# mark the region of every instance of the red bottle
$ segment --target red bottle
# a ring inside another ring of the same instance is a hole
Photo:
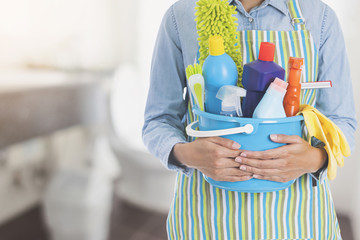
[[[295,116],[298,112],[299,111],[300,99],[301,83],[300,83],[302,68],[304,62],[304,58],[298,58],[290,57],[289,60],[288,65],[289,69],[288,76],[288,85],[286,94],[284,98],[283,104],[285,112],[287,117]]]

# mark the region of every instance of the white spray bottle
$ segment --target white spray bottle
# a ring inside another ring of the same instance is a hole
[[[246,96],[246,89],[231,85],[223,85],[218,91],[216,97],[222,101],[221,106],[221,110],[220,114],[222,115],[234,117],[242,117],[242,113],[241,104],[240,98]]]

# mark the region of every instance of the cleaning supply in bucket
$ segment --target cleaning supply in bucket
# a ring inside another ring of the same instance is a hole
[[[236,6],[229,4],[229,1],[225,0],[197,0],[195,9],[196,11],[195,15],[196,27],[198,36],[199,50],[199,55],[198,60],[201,65],[209,55],[209,40],[210,36],[218,35],[223,37],[226,52],[234,61],[237,67],[238,73],[238,86],[242,87],[241,80],[243,66],[242,61],[242,53],[240,47],[240,41],[239,33],[237,30],[238,23]]]
[[[329,79],[328,81],[324,81],[310,82],[306,82],[301,84],[301,90],[306,89],[313,89],[326,88],[330,88],[332,87],[332,83]]]
[[[238,78],[238,74],[235,62],[233,60],[229,55],[225,53],[223,37],[217,35],[215,36],[211,36],[209,40],[209,46],[210,54],[205,60],[202,68],[205,81],[205,107],[206,111],[212,113],[216,114],[220,114],[221,110],[221,100],[216,97],[217,92],[222,86],[227,85],[236,85]]]
[[[260,50],[258,59],[249,63],[245,64],[243,68],[243,73],[242,82],[244,87],[247,91],[247,94],[242,103],[242,108],[244,117],[251,117],[254,110],[264,95],[271,82],[277,77],[283,80],[285,75],[285,70],[280,66],[273,61],[275,52],[275,44],[268,42],[262,42],[260,46]]]
[[[300,81],[301,77],[303,62],[304,64],[304,59],[302,58],[298,58],[290,57],[288,63],[288,69],[289,67],[288,76],[288,84],[287,91],[285,95],[283,104],[284,106],[285,112],[287,117],[295,116],[298,113],[300,104],[300,99],[301,85]]]
[[[242,117],[241,102],[241,97],[245,97],[246,95],[246,90],[242,88],[235,86],[230,85],[226,85],[222,87],[221,87],[217,93],[216,97],[222,101],[221,106],[221,110],[220,115],[228,116],[233,117]]]
[[[203,111],[205,110],[204,107],[204,79],[202,75],[202,68],[200,64],[195,64],[193,65],[189,65],[186,69],[186,74],[188,81],[188,83],[192,97],[194,98],[195,102],[199,108]]]
[[[286,92],[286,89],[288,85],[289,84],[279,78],[275,78],[275,79],[270,85],[265,94],[258,105],[255,109],[253,114],[253,118],[281,118],[286,117],[285,111],[283,105],[283,99]]]

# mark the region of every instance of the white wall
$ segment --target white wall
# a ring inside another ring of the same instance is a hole
[[[100,70],[114,68],[118,63],[120,58],[119,41],[119,36],[120,32],[118,28],[117,12],[120,1],[114,0],[15,0],[10,1],[4,0],[0,0],[0,68],[39,67],[46,67],[75,70],[81,69]]]
[[[113,97],[116,104],[112,106],[114,127],[119,135],[127,138],[126,142],[131,148],[135,149],[146,150],[142,143],[141,134],[141,130],[143,123],[143,117],[149,83],[150,68],[153,51],[158,31],[162,19],[166,11],[175,0],[156,0],[152,1],[146,0],[138,0],[135,5],[132,1],[123,2],[120,12],[126,14],[122,17],[127,21],[120,21],[120,28],[127,33],[125,39],[122,39],[124,48],[122,50],[123,54],[123,58],[117,75],[119,80],[115,81],[113,87]],[[123,99],[134,99],[131,108],[129,108],[128,102]],[[131,118],[123,118],[123,112],[126,111],[128,116],[134,116]],[[133,92],[137,92],[135,100]]]

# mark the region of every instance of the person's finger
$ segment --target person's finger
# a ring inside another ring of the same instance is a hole
[[[221,158],[230,158],[234,159],[238,156],[240,155],[241,151],[239,150],[233,150],[226,147],[221,146],[216,144],[212,144],[214,145],[209,148],[209,154],[213,155],[211,156],[218,159]]]
[[[280,147],[264,151],[246,151],[246,150],[241,152],[240,157],[247,158],[257,159],[261,159],[266,160],[283,158],[284,156],[287,152],[287,147],[289,146],[282,146]]]
[[[253,174],[251,173],[244,172],[240,170],[238,169],[240,168],[234,168],[232,169],[217,169],[208,171],[208,169],[200,169],[200,170],[202,173],[216,181],[227,181],[231,182],[238,181],[243,181],[251,179]]]
[[[222,180],[220,181],[235,182],[242,181],[246,181],[251,179],[254,177],[250,176],[228,176],[226,177]]]
[[[236,168],[229,168],[225,170],[227,176],[249,176],[253,175],[253,173],[244,171],[242,170],[238,167]]]
[[[241,163],[235,162],[233,158],[222,158],[220,159],[215,162],[214,161],[214,166],[212,167],[217,168],[237,168],[241,165],[239,164]]]
[[[253,175],[253,178],[264,180],[274,181],[276,182],[280,182],[284,183],[290,181],[291,179],[284,178],[279,176],[267,176],[257,175]]]
[[[237,167],[233,168],[221,168],[213,169],[205,168],[207,169],[202,169],[203,171],[206,175],[210,175],[214,177],[218,177],[233,176],[246,176],[251,175],[254,173],[244,171],[239,168],[240,167]]]
[[[254,174],[254,175],[269,176],[276,176],[280,175],[284,172],[278,169],[261,169],[245,165],[241,165],[240,168],[240,170],[247,172],[250,172]]]
[[[281,159],[268,160],[260,159],[247,158],[241,157],[240,156],[235,158],[235,162],[240,163],[238,164],[246,165],[252,167],[254,167],[260,169],[281,169],[286,167],[287,163],[285,160]]]
[[[233,149],[237,150],[240,149],[241,145],[235,141],[228,139],[220,137],[211,137],[207,139],[212,142],[227,148],[229,149]]]
[[[275,142],[280,143],[293,144],[300,143],[304,140],[299,136],[297,135],[293,135],[277,134],[271,134],[270,137],[271,140]]]
[[[233,162],[235,158],[240,155],[241,151],[237,150],[232,150],[225,147],[220,146],[216,145],[214,145],[211,149],[210,147],[208,154],[214,159],[220,159],[225,158],[232,159]]]

